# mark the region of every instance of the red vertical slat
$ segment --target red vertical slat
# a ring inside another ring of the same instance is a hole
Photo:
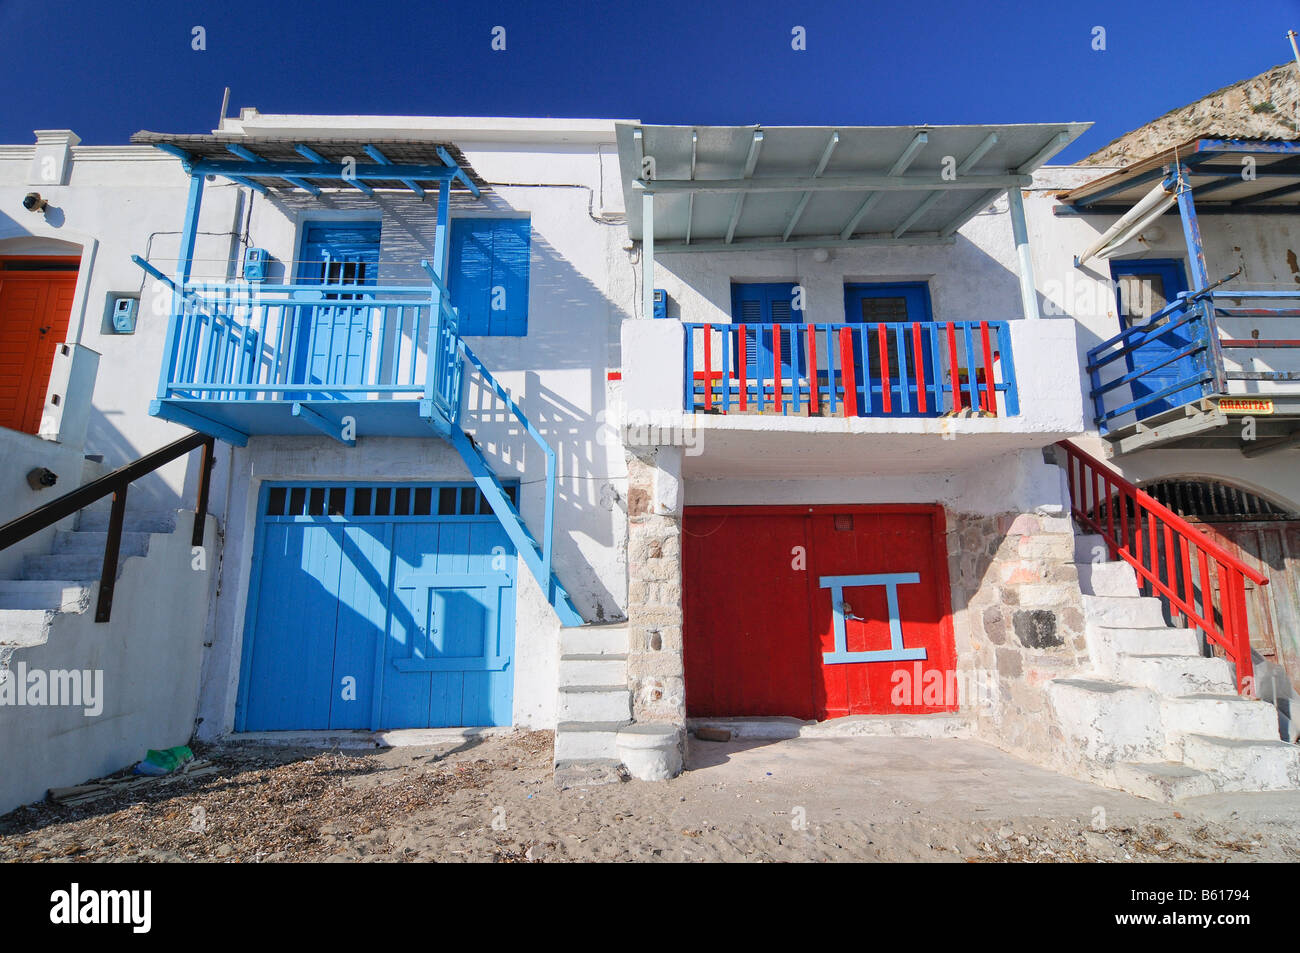
[[[703,328],[704,382],[704,404],[706,411],[712,409],[712,397],[711,390],[712,386],[711,343],[711,324],[705,324]]]
[[[773,411],[779,414],[783,413],[783,388],[781,372],[782,355],[781,350],[782,343],[780,332],[780,325],[772,325],[773,346],[774,400]]]
[[[740,380],[739,403],[739,408],[742,412],[747,410],[747,392],[748,388],[747,367],[747,328],[745,324],[739,324],[739,340],[737,368]]]
[[[807,327],[807,363],[809,383],[809,410],[811,415],[818,415],[819,411],[818,376],[817,360],[816,327],[810,323]]]
[[[886,327],[880,322],[877,326],[877,336],[880,365],[880,372],[882,403],[882,413],[887,414],[891,413],[891,399],[892,379],[890,374],[888,358],[887,337]]]
[[[917,400],[917,408],[919,413],[923,414],[927,413],[926,388],[926,381],[922,343],[921,325],[915,321],[912,325],[913,335],[913,365],[916,382]]]
[[[996,416],[997,412],[996,391],[993,370],[993,362],[989,328],[987,322],[980,322],[984,366],[986,410]]]
[[[1253,659],[1251,653],[1245,595],[1244,577],[1240,570],[1231,567],[1229,574],[1232,582],[1230,597],[1233,622],[1232,645],[1237,678],[1237,688],[1240,694],[1250,697],[1255,697],[1253,673]]]
[[[955,326],[950,321],[947,325],[947,334],[949,354],[952,391],[952,405],[951,410],[955,412],[961,408],[959,362]]]
[[[844,392],[844,416],[857,416],[857,400],[851,330],[845,326],[839,330],[840,344],[840,368]]]

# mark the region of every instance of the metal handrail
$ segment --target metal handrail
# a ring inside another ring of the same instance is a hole
[[[1244,579],[1266,586],[1269,580],[1153,497],[1069,441],[1057,442],[1068,458],[1065,467],[1074,519],[1105,539],[1111,558],[1120,557],[1134,568],[1141,588],[1157,593],[1197,628],[1235,664],[1238,692],[1253,696],[1253,672]],[[1216,597],[1209,564],[1216,566],[1219,590]],[[1195,585],[1192,576],[1193,548],[1198,571]],[[1129,504],[1133,509],[1133,526],[1129,521]],[[1161,567],[1161,541],[1165,561]],[[1196,606],[1199,587],[1200,609]]]
[[[113,497],[97,604],[95,622],[106,622],[110,620],[128,488],[131,483],[201,446],[203,451],[191,545],[200,548],[203,544],[210,485],[210,473],[213,461],[214,437],[194,432],[177,440],[0,526],[0,550],[6,549],[109,495]]]

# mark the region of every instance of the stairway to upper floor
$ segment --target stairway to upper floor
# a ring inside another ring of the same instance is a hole
[[[1167,625],[1160,599],[1139,595],[1136,573],[1126,561],[1097,559],[1107,551],[1104,539],[1096,534],[1076,536],[1076,560],[1083,599],[1087,642],[1094,674],[1053,680],[1049,694],[1070,755],[1095,781],[1136,794],[1167,801],[1216,792],[1289,790],[1300,787],[1300,748],[1280,739],[1278,711],[1273,705],[1237,694],[1235,670],[1226,659],[1204,655],[1198,631]]]

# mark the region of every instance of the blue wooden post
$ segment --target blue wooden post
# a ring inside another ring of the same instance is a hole
[[[442,301],[442,296],[439,284],[445,285],[447,233],[449,213],[450,181],[444,180],[439,183],[438,202],[436,216],[434,258],[430,264],[438,280],[433,282],[431,290],[431,301],[426,363],[425,400],[433,406],[435,390],[441,381],[444,363],[454,359],[454,354],[444,354]],[[449,399],[455,399],[453,395],[448,395]]]
[[[180,333],[181,317],[185,304],[185,290],[191,274],[204,181],[203,175],[191,174],[186,213],[182,229],[177,268],[177,282],[173,287],[173,302],[168,325],[160,371],[158,394],[159,399],[165,399],[178,356],[177,346]]]
[[[1177,202],[1191,268],[1193,291],[1198,292],[1207,287],[1209,282],[1203,244],[1194,203],[1189,170],[1184,165],[1178,169],[1179,177],[1176,189]]]

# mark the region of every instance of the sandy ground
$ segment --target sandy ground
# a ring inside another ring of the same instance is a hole
[[[141,789],[80,807],[30,806],[0,818],[0,860],[420,861],[1126,861],[1296,861],[1300,855],[1300,792],[1208,797],[1172,806],[1148,802],[1042,770],[975,741],[884,738],[807,739],[719,744],[692,740],[690,771],[672,782],[609,784],[560,790],[551,775],[551,734],[513,732],[433,746],[333,751],[247,744],[198,751],[222,767],[214,774]]]

